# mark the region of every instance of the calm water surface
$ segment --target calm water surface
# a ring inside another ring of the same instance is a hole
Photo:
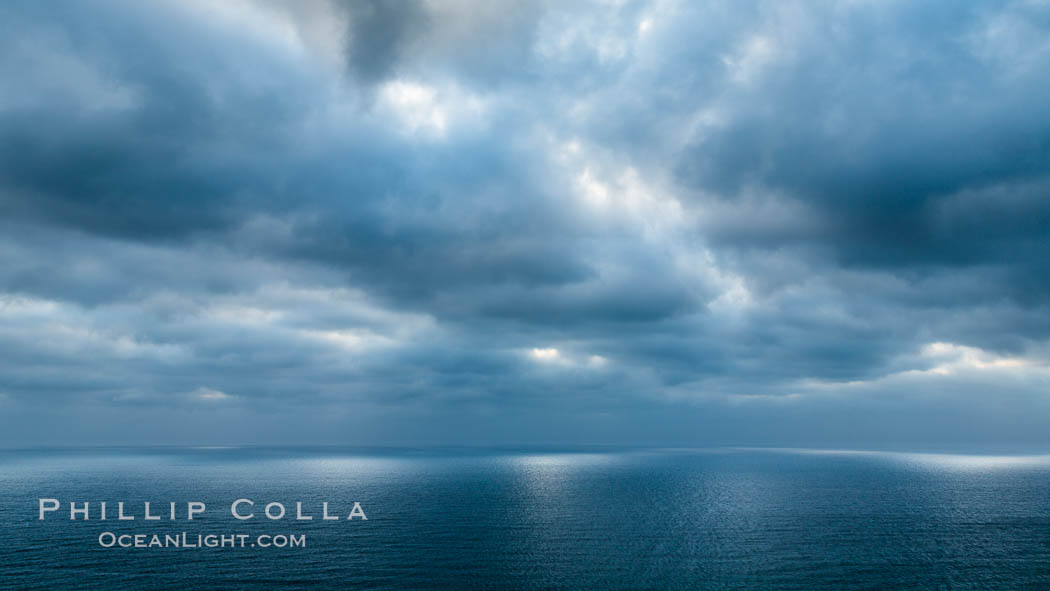
[[[164,449],[0,452],[0,588],[9,589],[789,589],[1050,589],[1050,456],[999,456],[774,450],[544,451],[285,449]],[[99,547],[98,534],[103,533],[182,533],[306,534],[307,548],[131,549]],[[72,501],[126,501],[137,521],[69,521],[66,503]],[[345,516],[354,500],[362,502],[368,521],[321,522],[319,516],[322,499]],[[143,500],[166,511],[168,501],[179,501],[179,521],[142,522]],[[241,496],[257,501],[255,520],[238,521],[229,516],[229,503]],[[263,505],[271,500],[285,503],[291,515],[279,522],[260,518]],[[37,521],[37,498],[61,498],[64,510]],[[207,512],[191,522],[183,520],[185,501],[207,502]],[[294,521],[294,503],[301,500],[315,521]]]

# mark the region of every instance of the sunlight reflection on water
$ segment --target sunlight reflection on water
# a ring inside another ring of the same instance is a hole
[[[882,451],[820,449],[761,448],[775,452],[811,455],[864,457],[899,462],[916,466],[945,470],[968,471],[980,471],[1037,468],[1050,468],[1050,454],[987,455],[983,454],[926,453]]]

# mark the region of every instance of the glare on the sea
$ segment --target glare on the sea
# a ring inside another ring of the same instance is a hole
[[[954,471],[981,471],[1004,470],[1044,467],[1050,467],[1050,454],[987,455],[983,454],[929,453],[854,450],[784,449],[789,452],[819,455],[833,455],[866,456],[904,463],[930,469]]]

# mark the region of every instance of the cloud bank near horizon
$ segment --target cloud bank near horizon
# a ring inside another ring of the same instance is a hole
[[[1045,442],[1050,397],[1050,6],[1044,2],[684,2],[405,2],[173,2],[7,3],[0,11],[0,444],[97,443],[295,443],[648,442],[785,444]]]

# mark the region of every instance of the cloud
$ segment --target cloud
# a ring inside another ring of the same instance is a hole
[[[295,3],[247,1],[224,3],[5,4],[0,11],[0,278],[0,385],[5,443],[65,437],[74,442],[111,441],[115,425],[165,416],[169,430],[127,432],[127,442],[171,442],[221,436],[233,443],[271,437],[289,442],[664,441],[730,443],[999,439],[1040,440],[1033,417],[1044,410],[1050,319],[1048,247],[1050,162],[1048,7],[1036,2],[1000,2],[961,7],[948,2],[526,2],[509,6],[458,2]]]
[[[194,400],[206,403],[216,403],[230,400],[235,397],[221,391],[204,387],[200,387],[189,394],[189,397]]]

